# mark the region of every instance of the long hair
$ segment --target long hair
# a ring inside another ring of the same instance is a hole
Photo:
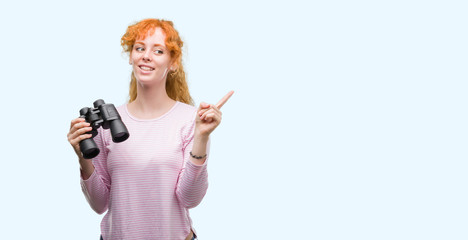
[[[121,45],[124,51],[130,54],[137,39],[145,38],[149,34],[154,34],[155,28],[160,27],[166,35],[165,44],[170,53],[171,60],[176,63],[178,67],[175,71],[169,70],[166,81],[166,92],[171,99],[185,103],[193,106],[194,104],[192,97],[190,95],[182,62],[182,49],[183,43],[177,31],[174,27],[172,21],[157,19],[145,19],[132,25],[128,26],[126,33],[121,37]],[[132,70],[129,93],[129,103],[135,100],[137,96],[137,81]]]

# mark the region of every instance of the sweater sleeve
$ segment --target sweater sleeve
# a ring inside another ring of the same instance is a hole
[[[208,156],[203,165],[197,165],[191,162],[190,157],[190,152],[192,149],[194,137],[195,122],[193,119],[182,132],[183,139],[183,148],[182,150],[184,158],[184,164],[179,174],[176,191],[177,197],[182,206],[188,209],[193,208],[200,204],[207,191],[208,185],[208,179],[207,166]],[[209,157],[210,140],[208,140],[206,152]]]
[[[80,181],[83,193],[89,204],[93,210],[99,214],[104,213],[108,208],[108,203],[110,187],[110,176],[107,170],[106,166],[108,153],[105,142],[104,131],[101,127],[98,130],[98,135],[93,138],[100,151],[99,155],[92,159],[92,162],[95,168],[92,174],[89,178],[83,181],[82,175]]]

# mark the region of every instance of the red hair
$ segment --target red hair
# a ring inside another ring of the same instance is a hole
[[[153,34],[156,28],[160,27],[166,35],[165,44],[170,53],[172,63],[176,63],[177,69],[168,73],[166,83],[166,92],[171,99],[182,102],[187,104],[194,105],[192,97],[190,95],[186,79],[186,75],[183,69],[182,60],[182,51],[183,43],[177,31],[174,27],[172,21],[157,19],[145,19],[132,25],[128,26],[126,33],[121,37],[121,45],[124,51],[130,54],[137,39],[145,39],[148,34]],[[137,90],[136,79],[132,71],[129,94],[130,98],[129,103],[135,100],[137,96]]]

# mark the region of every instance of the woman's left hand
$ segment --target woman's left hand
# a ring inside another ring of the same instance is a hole
[[[196,122],[195,134],[198,134],[205,137],[209,136],[220,123],[222,118],[222,113],[220,109],[227,101],[232,95],[235,91],[231,91],[221,99],[216,105],[204,103],[202,102],[199,107],[197,111]]]

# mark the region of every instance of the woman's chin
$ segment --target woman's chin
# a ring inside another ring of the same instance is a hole
[[[137,82],[141,85],[146,86],[158,85],[161,81],[157,80],[158,79],[143,77],[139,77],[141,78],[137,78]]]

